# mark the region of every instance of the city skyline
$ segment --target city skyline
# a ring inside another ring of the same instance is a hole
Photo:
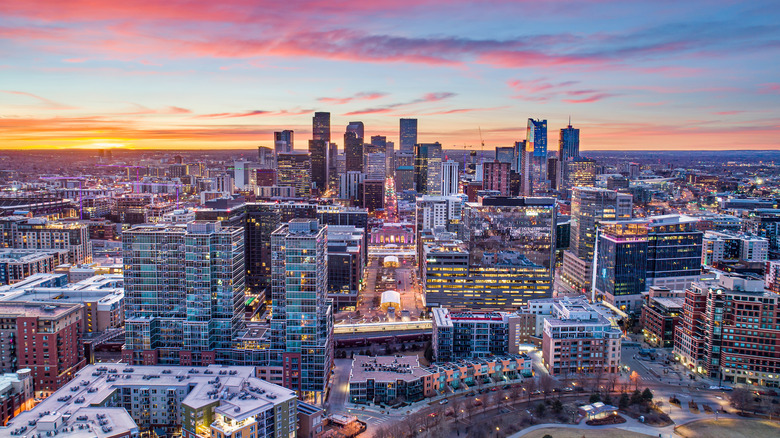
[[[313,112],[331,112],[331,134],[343,152],[342,135],[349,121],[363,121],[366,136],[384,135],[399,147],[399,118],[418,118],[418,143],[441,142],[443,149],[472,148],[490,150],[524,140],[527,118],[548,120],[548,145],[555,145],[570,116],[574,128],[581,129],[581,150],[777,150],[780,83],[776,80],[779,29],[772,3],[688,2],[681,4],[598,2],[507,2],[485,6],[462,1],[453,9],[438,1],[345,3],[302,1],[291,15],[286,6],[271,2],[177,2],[133,4],[107,4],[84,0],[64,3],[40,0],[20,3],[3,2],[0,30],[4,59],[0,69],[0,148],[250,149],[274,145],[274,132],[290,129],[296,132],[295,150],[307,150]]]

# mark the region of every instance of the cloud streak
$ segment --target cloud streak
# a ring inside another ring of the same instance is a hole
[[[19,91],[9,90],[0,90],[0,92],[8,94],[28,97],[38,101],[46,108],[51,109],[64,110],[73,109],[77,109],[74,107],[56,102],[46,98],[31,93]]]
[[[388,95],[387,93],[379,92],[361,92],[352,96],[340,98],[325,97],[321,97],[317,99],[317,101],[326,104],[337,105],[341,105],[350,103],[356,101],[375,100],[380,99]]]
[[[403,102],[385,105],[386,106],[367,108],[350,112],[343,114],[346,116],[389,113],[397,110],[424,103],[429,103],[442,101],[456,96],[458,94],[451,92],[433,92],[431,93],[426,93],[421,97],[407,102]]]

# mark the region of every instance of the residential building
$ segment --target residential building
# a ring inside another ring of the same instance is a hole
[[[272,285],[271,289],[272,309],[270,345],[271,350],[271,365],[282,366],[284,387],[297,390],[303,400],[313,400],[317,403],[324,403],[333,362],[333,343],[332,339],[333,323],[332,303],[327,297],[327,226],[320,226],[318,219],[292,219],[271,234],[272,260]]]
[[[122,354],[124,362],[134,364],[146,364],[195,365],[216,363],[215,349],[230,349],[240,330],[244,329],[244,304],[245,274],[244,229],[224,226],[218,222],[196,221],[183,225],[151,225],[137,226],[125,232],[123,238],[124,277],[126,320],[125,344]]]
[[[0,218],[0,248],[7,248],[33,250],[68,250],[68,264],[83,264],[92,262],[92,246],[89,240],[89,227],[83,223],[50,221],[44,218],[28,218],[20,216],[10,216]]]
[[[11,419],[22,412],[32,408],[34,401],[33,380],[30,368],[25,368],[12,373],[0,374],[0,432],[3,426]]]
[[[681,319],[685,303],[684,292],[680,291],[675,292],[663,287],[651,287],[643,303],[640,322],[646,342],[656,347],[663,348],[673,348],[674,342],[675,330]]]
[[[584,299],[560,299],[553,304],[553,317],[545,319],[543,332],[542,351],[543,363],[551,375],[565,377],[583,373],[595,374],[604,373],[616,373],[620,370],[621,342],[622,332]]]
[[[451,312],[445,308],[439,307],[432,310],[434,361],[443,362],[501,355],[509,353],[509,338],[510,326],[508,320],[510,314],[503,312]]]
[[[743,222],[742,231],[757,236],[769,239],[769,255],[770,259],[780,259],[780,210],[776,209],[755,209]]]
[[[483,163],[483,177],[482,184],[483,190],[493,190],[499,192],[501,196],[509,196],[510,164],[496,160],[493,162],[489,162]]]
[[[68,263],[68,251],[64,249],[54,250],[20,249],[0,249],[0,285],[7,285],[17,283],[35,274],[42,273],[49,273],[53,272],[57,266]]]
[[[441,196],[450,196],[457,195],[459,190],[459,169],[458,171],[459,162],[452,160],[448,160],[441,163],[442,168],[441,171],[442,178],[441,189]]]
[[[727,261],[763,262],[767,260],[769,249],[769,241],[765,238],[745,234],[723,231],[724,232],[706,231],[703,237],[702,265],[711,266],[718,262]]]
[[[0,372],[7,373],[27,368],[31,370],[36,397],[46,397],[73,379],[76,372],[86,364],[82,342],[83,322],[82,304],[64,303],[53,304],[20,302],[0,302]]]
[[[349,225],[328,225],[327,229],[328,249],[327,255],[328,263],[328,298],[333,300],[335,312],[346,308],[354,308],[357,304],[358,292],[360,288],[367,246],[366,237],[364,229]]]
[[[76,375],[68,388],[63,388],[40,403],[36,407],[17,416],[0,433],[27,426],[26,433],[33,435],[49,433],[56,428],[57,436],[78,438],[86,436],[135,438],[148,434],[176,436],[187,438],[230,436],[274,438],[279,437],[292,438],[296,436],[297,422],[297,398],[294,392],[255,377],[254,366],[228,367],[213,365],[208,367],[158,366],[143,366],[112,363],[88,366]],[[92,428],[91,435],[85,435],[88,424]]]

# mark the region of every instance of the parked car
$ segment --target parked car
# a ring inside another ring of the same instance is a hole
[[[445,405],[449,403],[449,400],[445,398],[446,399],[442,399],[439,403],[441,405]]]

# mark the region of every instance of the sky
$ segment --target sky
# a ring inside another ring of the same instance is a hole
[[[550,150],[557,149],[558,131],[571,121],[580,131],[582,150],[701,150],[780,149],[780,9],[776,1],[658,0],[645,2],[620,0],[540,1],[381,0],[371,1],[314,0],[141,0],[0,0],[0,149],[46,148],[231,149],[273,145],[273,131],[293,129],[296,149],[306,149],[314,110],[332,112],[332,139],[341,146],[346,125],[351,121],[364,121],[366,136],[384,135],[398,144],[399,117],[419,118],[419,142],[441,142],[445,148],[494,148],[525,139],[527,118],[548,120]]]

